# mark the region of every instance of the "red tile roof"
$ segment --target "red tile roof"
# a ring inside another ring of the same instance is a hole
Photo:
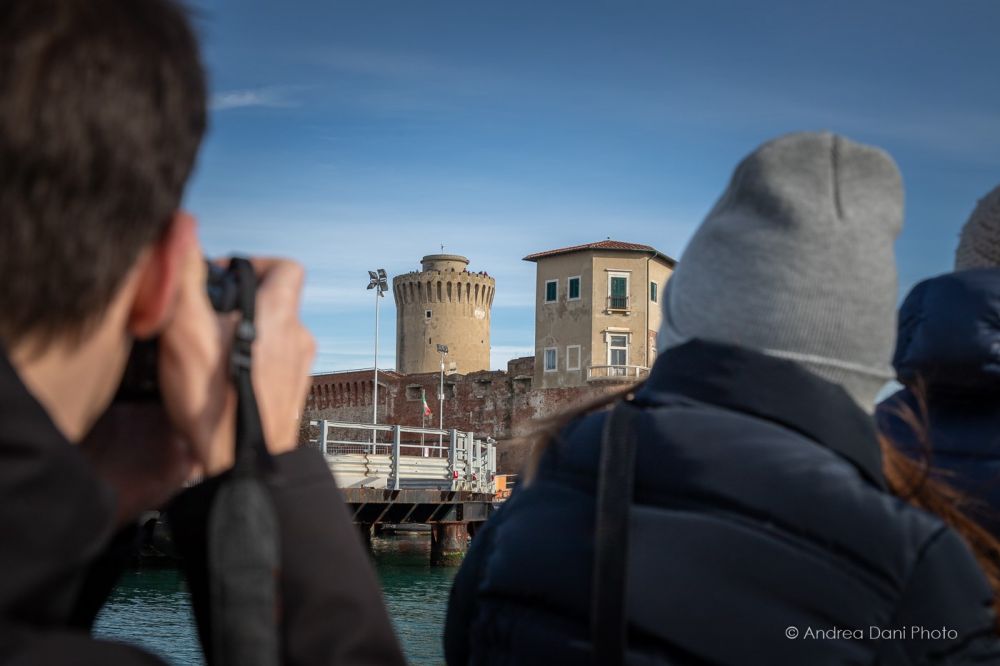
[[[524,257],[525,261],[535,262],[541,259],[569,253],[596,250],[624,251],[644,253],[651,253],[665,261],[671,268],[676,264],[676,260],[655,249],[651,246],[612,240],[608,239],[601,241],[580,245],[535,253]]]

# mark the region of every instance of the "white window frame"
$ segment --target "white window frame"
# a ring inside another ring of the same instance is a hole
[[[625,344],[624,348],[625,352],[625,361],[624,366],[628,366],[629,364],[631,336],[631,331],[609,331],[611,330],[605,332],[605,340],[607,348],[607,366],[621,365],[612,363],[612,349],[622,349],[622,347],[613,347],[611,343],[612,336],[625,336]]]
[[[558,302],[558,286],[559,280],[557,279],[545,280],[545,287],[543,293],[543,302],[548,304]],[[551,300],[548,299],[548,285],[553,283],[556,285],[555,290],[555,298]]]
[[[582,276],[579,275],[575,276],[571,276],[567,278],[567,288],[566,286],[567,301],[576,301],[581,300],[582,296]],[[573,279],[578,281],[578,296],[574,298],[571,295],[570,283]]]
[[[630,271],[612,270],[608,268],[607,296],[609,309],[610,307],[610,300],[612,297],[612,287],[611,287],[613,278],[624,278],[626,281],[626,300],[627,304],[626,309],[630,309],[631,293],[631,278]]]
[[[580,370],[582,359],[582,345],[568,345],[566,348],[566,370],[571,371]],[[576,354],[577,364],[571,367],[570,363],[571,355],[569,350],[576,349]]]
[[[543,349],[543,372],[547,373],[554,372],[558,372],[558,347],[547,347]],[[554,356],[554,368],[547,368],[547,355],[550,350]]]
[[[654,303],[658,303],[660,294],[659,284],[655,281],[650,281],[650,301]]]

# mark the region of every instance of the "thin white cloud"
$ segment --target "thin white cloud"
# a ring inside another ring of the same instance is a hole
[[[797,130],[829,130],[848,134],[862,141],[871,141],[893,151],[903,147],[919,149],[948,158],[981,164],[995,165],[1000,147],[1000,115],[997,110],[955,107],[948,98],[927,102],[873,108],[868,100],[882,97],[881,91],[852,80],[840,80],[835,86],[826,80],[821,89],[790,90],[785,87],[738,84],[719,86],[715,77],[703,76],[700,81],[682,77],[674,87],[686,90],[687,104],[677,105],[675,90],[666,87],[648,92],[624,88],[615,96],[604,89],[595,89],[588,107],[618,114],[653,131],[672,132],[684,124],[703,132],[713,127],[720,132],[744,135],[758,133],[761,141],[781,133]],[[851,91],[851,95],[831,96],[830,90]],[[621,99],[633,100],[631,104],[618,104]]]
[[[303,305],[305,309],[321,310],[333,307],[342,308],[347,307],[359,309],[363,307],[373,306],[374,292],[365,288],[365,282],[360,278],[349,281],[339,274],[336,278],[322,277],[315,277],[309,275],[306,282],[303,299]],[[383,299],[383,304],[392,303],[392,294],[388,293]],[[337,284],[330,284],[333,279],[337,280]]]
[[[223,91],[213,94],[210,103],[210,108],[214,111],[222,111],[231,109],[252,107],[284,108],[297,106],[297,103],[288,97],[288,89],[281,87],[260,87],[262,88],[242,89]]]
[[[472,99],[509,99],[519,94],[529,96],[532,90],[524,88],[522,77],[495,67],[487,69],[435,56],[425,51],[410,51],[340,47],[307,48],[296,56],[305,65],[327,68],[338,81],[349,80],[363,81],[364,85],[337,85],[329,89],[330,100],[338,106],[359,107],[370,113],[395,115],[412,121],[415,116],[435,116],[443,112],[464,109]]]
[[[323,49],[311,54],[310,58],[330,67],[347,73],[364,75],[387,79],[401,79],[427,81],[449,78],[462,71],[453,65],[447,64],[422,53],[338,47]]]

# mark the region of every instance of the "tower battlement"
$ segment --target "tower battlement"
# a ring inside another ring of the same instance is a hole
[[[436,254],[423,257],[421,261],[422,270],[396,276],[393,280],[393,292],[397,313],[397,371],[410,374],[440,371],[440,356],[436,350],[439,343],[449,346],[447,361],[458,372],[463,374],[490,369],[490,314],[495,292],[495,280],[484,272],[472,273],[467,270],[469,259],[459,255]]]

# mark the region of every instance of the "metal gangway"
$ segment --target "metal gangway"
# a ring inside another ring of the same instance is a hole
[[[352,423],[324,420],[311,422],[320,429],[315,442],[327,461],[341,488],[364,488],[394,490],[413,489],[430,489],[450,491],[468,491],[493,494],[495,490],[496,462],[496,441],[490,438],[476,439],[473,433],[456,430]]]

